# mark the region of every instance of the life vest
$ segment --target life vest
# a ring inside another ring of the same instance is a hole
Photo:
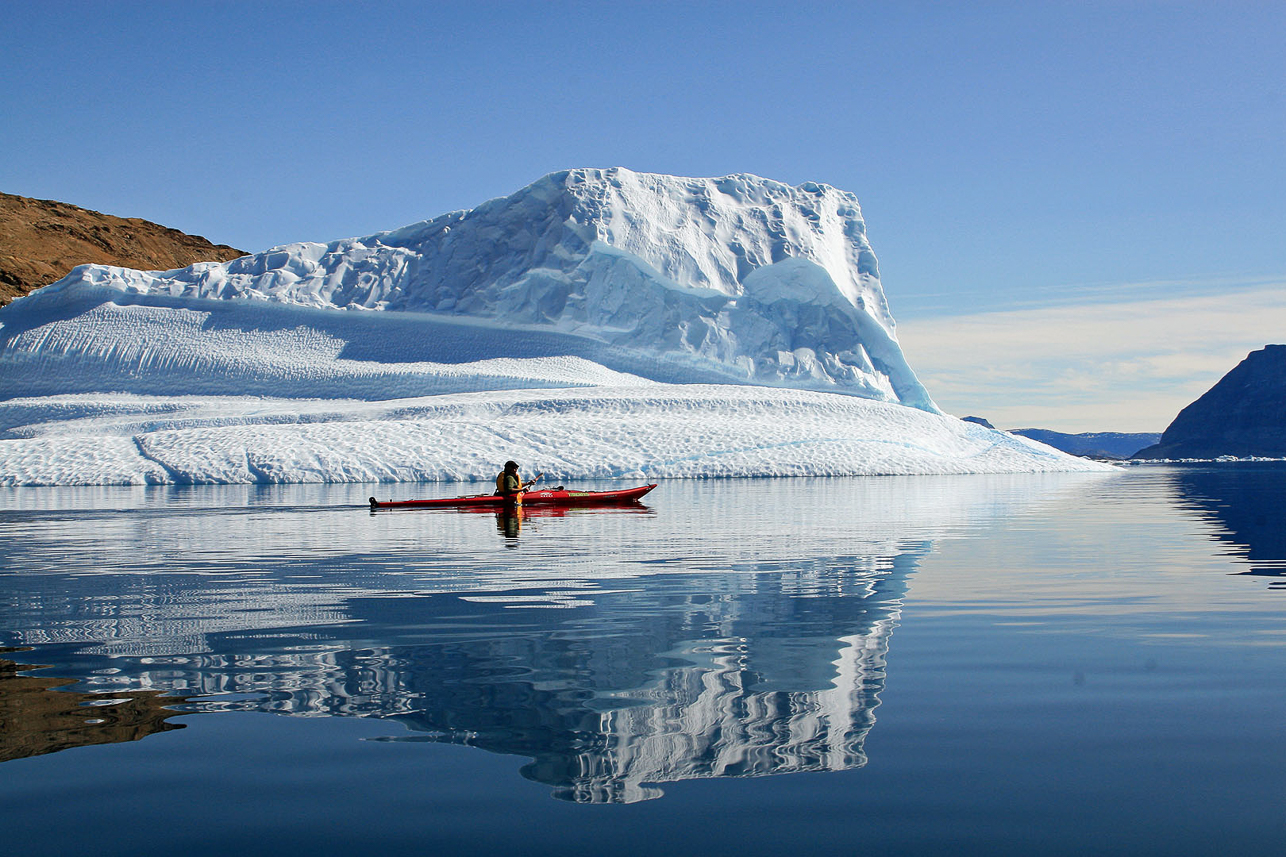
[[[519,476],[515,475],[510,475],[507,471],[503,471],[496,477],[496,488],[497,494],[504,495],[513,494],[522,491],[522,484]]]

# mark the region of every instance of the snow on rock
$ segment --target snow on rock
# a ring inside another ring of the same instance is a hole
[[[1009,472],[1100,468],[1047,447],[941,415],[901,354],[855,197],[822,184],[790,186],[747,175],[704,180],[586,168],[551,175],[509,197],[367,238],[288,245],[236,260],[161,273],[90,265],[0,310],[0,485],[488,480],[509,457],[558,479]]]

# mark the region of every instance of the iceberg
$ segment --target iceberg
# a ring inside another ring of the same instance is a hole
[[[823,184],[788,185],[748,175],[696,179],[617,170],[573,169],[547,176],[515,194],[392,231],[322,244],[290,244],[227,262],[148,272],[92,264],[0,310],[0,485],[483,480],[509,457],[556,478],[894,474],[1067,470],[1099,467],[1035,443],[942,415],[903,357],[855,196]]]

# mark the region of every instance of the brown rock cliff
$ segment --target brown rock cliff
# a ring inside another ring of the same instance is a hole
[[[171,270],[202,261],[227,261],[247,254],[227,245],[216,245],[199,236],[194,236],[138,218],[121,218],[63,203],[0,193],[0,306],[35,289],[61,279],[77,265],[94,263],[120,266],[143,270]]]

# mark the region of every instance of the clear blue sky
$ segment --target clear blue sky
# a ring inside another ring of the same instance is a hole
[[[943,3],[356,3],[77,3],[0,1],[0,190],[152,220],[251,251],[295,240],[324,241],[392,228],[509,193],[551,171],[576,166],[608,166],[698,176],[749,172],[793,183],[824,181],[859,195],[893,312],[907,332],[919,321],[1071,303],[1104,304],[1281,286],[1286,265],[1286,2]]]

